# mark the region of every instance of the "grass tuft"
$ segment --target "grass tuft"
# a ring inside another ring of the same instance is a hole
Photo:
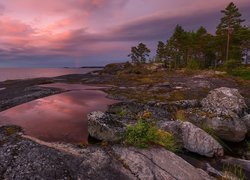
[[[222,179],[225,180],[235,179],[240,180],[244,180],[245,178],[245,173],[241,166],[236,165],[232,165],[226,164],[228,165],[223,165],[223,175]]]
[[[18,131],[16,127],[6,127],[5,131],[8,136],[10,136],[14,134]]]
[[[125,138],[125,142],[126,144],[135,146],[141,148],[146,148],[150,146],[150,144],[154,144],[162,146],[168,150],[175,152],[178,151],[178,147],[173,135],[168,132],[158,129],[154,123],[143,120],[139,120],[135,125],[128,125],[127,130]]]
[[[179,120],[183,122],[187,121],[187,117],[185,111],[183,110],[179,110],[175,113],[177,114],[175,115],[177,120]]]

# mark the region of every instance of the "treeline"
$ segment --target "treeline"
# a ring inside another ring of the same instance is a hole
[[[178,68],[189,67],[193,69],[200,68],[205,68],[216,67],[221,64],[231,64],[235,66],[242,63],[243,57],[245,57],[250,50],[250,27],[244,26],[242,24],[245,20],[241,18],[241,14],[234,3],[230,3],[225,10],[222,10],[223,15],[216,29],[216,35],[209,34],[205,28],[201,26],[197,31],[185,31],[182,26],[178,25],[176,26],[173,34],[166,42],[160,41],[158,43],[156,55],[153,59],[149,59],[149,54],[151,51],[145,44],[141,43],[137,46],[131,48],[131,52],[129,55],[133,63],[159,62],[164,64],[166,67],[178,69]]]

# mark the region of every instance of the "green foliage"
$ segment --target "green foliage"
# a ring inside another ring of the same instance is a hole
[[[187,121],[187,116],[185,111],[183,110],[179,110],[175,113],[177,114],[175,115],[177,120],[184,122]]]
[[[231,27],[233,31],[234,30],[238,30],[241,26],[241,23],[245,21],[246,20],[241,19],[241,12],[240,14],[239,10],[233,2],[232,2],[225,8],[226,9],[221,11],[221,14],[222,12],[224,16],[222,17],[220,22],[218,26],[217,27],[217,34],[227,34]]]
[[[173,151],[177,151],[178,147],[174,138],[173,135],[165,131],[158,129],[154,123],[146,121],[141,119],[134,125],[129,125],[127,128],[126,136],[125,137],[125,141],[127,144],[142,148],[147,148],[151,144],[156,144],[162,146],[168,150]]]
[[[231,2],[225,9],[225,10],[220,11],[224,14],[223,15],[219,24],[217,27],[217,29],[216,33],[218,38],[217,39],[218,46],[222,60],[228,60],[228,55],[230,60],[232,58],[235,59],[241,59],[243,54],[241,44],[242,44],[244,40],[242,37],[242,32],[243,26],[240,24],[246,20],[241,19],[241,14],[235,4]]]
[[[223,165],[223,175],[222,179],[226,179],[224,180],[231,179],[244,180],[245,178],[245,173],[241,166],[236,165],[232,165],[226,164],[228,165]]]
[[[157,59],[156,57],[157,61],[155,62],[164,62],[165,57],[166,55],[165,46],[164,42],[160,41],[158,43],[156,55]]]
[[[243,58],[250,50],[250,27],[242,26],[243,19],[241,18],[241,14],[238,9],[234,3],[230,3],[225,9],[221,11],[223,15],[218,26],[217,25],[216,35],[209,34],[205,28],[201,26],[197,31],[186,31],[179,25],[176,26],[172,35],[166,42],[160,41],[159,40],[156,52],[156,56],[154,59],[155,62],[160,62],[164,64],[165,68],[174,69],[184,68],[188,67],[188,69],[211,68],[217,68],[219,62],[224,62],[229,60],[227,59],[236,59],[240,61],[244,59]],[[132,53],[129,55],[134,63],[145,63],[146,61],[145,55],[146,57],[150,51],[145,50],[146,46],[142,44],[137,47],[132,47]],[[228,62],[227,69],[228,71],[232,70],[229,68],[235,68],[235,66],[230,67],[230,62]],[[144,51],[146,53],[143,55]]]
[[[17,132],[17,128],[13,126],[13,128],[11,125],[10,127],[6,127],[5,131],[8,136],[9,134],[9,136]]]
[[[171,92],[169,97],[167,98],[169,102],[170,101],[175,101],[186,100],[187,98],[186,94],[182,91],[178,90],[176,91]]]
[[[224,63],[224,65],[223,65],[225,70],[229,73],[231,72],[236,68],[240,67],[241,66],[241,62],[240,62],[232,59]]]
[[[230,71],[229,70],[229,74],[234,76],[239,77],[245,80],[250,80],[250,68],[239,67],[241,68],[236,68]]]
[[[125,109],[121,109],[117,114],[118,114],[118,116],[122,118],[126,116],[127,112]]]
[[[147,57],[149,57],[149,53],[151,52],[150,49],[148,49],[146,45],[142,43],[141,43],[136,47],[132,47],[131,49],[131,53],[127,56],[131,57],[132,62],[137,64],[146,63]]]
[[[194,59],[190,59],[192,60],[188,61],[187,68],[193,70],[199,70],[200,68],[200,62],[199,64],[198,60]]]

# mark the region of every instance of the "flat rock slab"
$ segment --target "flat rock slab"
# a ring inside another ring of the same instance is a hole
[[[131,147],[113,146],[102,147],[98,146],[88,146],[82,149],[78,148],[74,148],[74,153],[65,149],[55,149],[26,138],[20,134],[20,128],[9,126],[7,127],[0,127],[0,179],[100,179],[107,180],[118,179],[122,180],[129,179],[177,179],[190,180],[211,179],[204,171],[194,168],[194,167],[176,155],[162,148],[144,150]]]

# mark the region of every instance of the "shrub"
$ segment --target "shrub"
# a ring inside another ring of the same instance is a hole
[[[187,119],[186,114],[184,110],[179,110],[175,113],[177,114],[175,115],[177,120],[184,121],[182,122],[187,121]]]
[[[240,67],[241,66],[241,62],[236,60],[231,59],[231,60],[226,61],[223,66],[226,72],[230,73],[231,72],[236,68]]]
[[[250,80],[250,68],[245,68],[241,67],[243,68],[237,68],[229,72],[230,75],[236,76],[246,80]]]
[[[173,151],[177,151],[178,147],[174,138],[173,135],[165,131],[158,129],[154,123],[143,120],[139,120],[135,125],[128,125],[127,130],[125,138],[125,143],[131,145],[142,148],[147,148],[151,144],[156,144],[162,146],[168,150]]]
[[[223,165],[223,174],[222,179],[231,179],[244,180],[245,178],[245,173],[242,167],[237,165],[232,165],[226,164],[228,165]]]
[[[7,133],[5,134],[9,136],[14,134],[17,132],[18,132],[18,128],[14,126],[8,126],[10,127],[6,127],[5,131]]]
[[[194,59],[190,59],[192,60],[188,61],[187,66],[188,69],[193,70],[199,70],[200,68],[200,62],[199,64],[198,60]]]

